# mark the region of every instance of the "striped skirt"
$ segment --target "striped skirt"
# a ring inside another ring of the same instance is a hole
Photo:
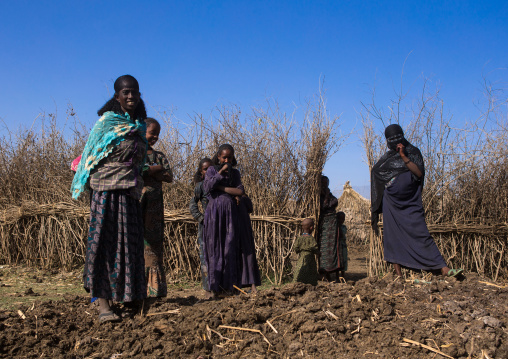
[[[147,293],[145,280],[143,228],[141,209],[139,201],[128,195],[129,190],[114,190],[101,192],[93,191],[91,201],[90,226],[88,237],[84,271],[83,277],[85,289],[90,292],[92,297],[102,298],[122,302],[127,302],[144,299]]]

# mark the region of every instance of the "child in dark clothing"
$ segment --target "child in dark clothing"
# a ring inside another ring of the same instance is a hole
[[[203,288],[206,292],[205,298],[208,299],[212,297],[208,282],[208,271],[204,255],[203,244],[203,225],[204,215],[208,202],[207,194],[203,191],[203,180],[208,167],[212,165],[212,160],[208,158],[204,158],[199,161],[198,169],[194,177],[193,181],[195,185],[194,194],[190,200],[189,207],[191,215],[198,221],[198,235],[199,253],[201,265],[202,285]],[[203,213],[200,211],[198,203],[201,202]]]
[[[299,254],[299,257],[295,267],[293,282],[300,282],[313,285],[317,285],[318,277],[317,263],[314,255],[319,255],[319,251],[317,243],[313,236],[311,234],[314,229],[314,219],[306,218],[308,219],[303,220],[301,225],[302,229],[302,233],[296,240],[294,246],[295,252]]]

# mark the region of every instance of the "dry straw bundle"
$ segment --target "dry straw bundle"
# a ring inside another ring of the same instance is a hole
[[[165,256],[168,273],[175,281],[180,278],[197,279],[199,275],[199,262],[197,242],[197,224],[189,214],[188,205],[193,189],[192,179],[201,158],[212,157],[220,144],[229,143],[234,146],[244,186],[254,205],[253,224],[258,259],[265,275],[275,282],[280,282],[287,269],[293,242],[299,230],[299,222],[306,217],[317,217],[319,208],[319,177],[327,158],[338,150],[343,140],[337,134],[337,118],[328,118],[323,97],[318,96],[308,103],[306,110],[288,115],[280,110],[275,102],[269,100],[264,108],[256,109],[246,115],[236,106],[217,108],[208,120],[198,115],[188,123],[177,122],[164,111],[156,116],[162,124],[162,133],[157,148],[166,154],[174,171],[175,183],[164,186],[165,217],[166,227]],[[57,126],[56,115],[43,116],[33,123],[41,125],[41,129],[19,129],[17,137],[11,134],[0,139],[0,190],[3,209],[0,213],[0,261],[4,263],[24,262],[49,267],[72,267],[83,264],[87,234],[88,200],[86,195],[79,201],[71,201],[69,189],[72,178],[70,163],[80,154],[89,132],[79,122],[74,112],[69,108],[66,124],[72,123],[72,128]]]
[[[350,184],[348,180],[344,185],[342,194],[338,200],[338,209],[346,214],[347,238],[348,243],[365,244],[369,240],[370,230],[366,224],[370,217],[370,201],[365,198],[355,191]]]

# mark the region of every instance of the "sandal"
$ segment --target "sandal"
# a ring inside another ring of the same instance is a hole
[[[116,314],[112,311],[107,311],[109,312],[100,313],[99,316],[99,323],[113,322],[117,322],[121,321],[121,318]]]
[[[463,269],[450,269],[447,274],[446,276],[449,277],[456,277],[463,273]]]

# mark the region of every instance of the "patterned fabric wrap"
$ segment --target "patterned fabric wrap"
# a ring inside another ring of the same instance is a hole
[[[347,227],[344,225],[339,225],[339,251],[340,270],[345,271],[347,271],[348,267],[348,251],[346,237],[347,231]]]
[[[385,153],[382,156],[373,167],[371,173],[371,209],[372,223],[377,223],[380,213],[382,213],[383,193],[388,182],[401,174],[406,172],[410,172],[406,165],[398,153],[394,150],[390,149]],[[418,181],[422,188],[424,183],[425,169],[423,157],[419,149],[408,142],[405,150],[409,160],[416,164],[422,173],[424,175],[420,178],[411,173],[415,182]]]
[[[152,176],[148,175],[149,166],[156,165],[162,165],[163,169],[163,173],[169,173],[172,177],[172,171],[169,162],[163,152],[153,150],[150,146],[149,148],[153,153],[147,154],[146,161],[143,167],[143,178],[145,187],[151,187],[155,189],[162,189],[162,181],[157,180]]]
[[[328,213],[322,217],[319,228],[320,238],[319,244],[320,256],[320,261],[319,270],[322,272],[329,272],[337,270],[344,270],[344,262],[347,262],[347,248],[345,256],[340,242],[340,234],[338,222],[338,213]],[[345,265],[347,268],[347,263]]]
[[[143,226],[139,201],[131,197],[126,190],[116,190],[101,192],[93,191],[91,203],[90,226],[87,244],[84,272],[83,276],[85,289],[90,292],[92,297],[103,298],[120,302],[129,302],[146,298],[146,286],[144,272],[143,241]]]
[[[71,186],[72,197],[76,200],[86,188],[90,173],[99,163],[103,159],[122,141],[127,134],[134,130],[139,132],[146,142],[146,125],[144,119],[137,119],[133,121],[128,113],[120,114],[111,111],[107,111],[95,124],[90,134],[84,149]]]
[[[313,236],[307,235],[301,235],[295,240],[294,249],[296,253],[300,253],[295,266],[294,273],[293,282],[300,282],[313,285],[317,285],[318,279],[318,273],[315,255],[319,253],[318,246]]]
[[[157,180],[145,172],[143,178],[145,184],[141,198],[141,203],[144,225],[144,238],[145,276],[147,284],[147,296],[152,297],[165,297],[167,294],[166,274],[164,269],[163,258],[164,220],[164,206],[163,199],[162,182]],[[148,161],[149,165],[162,164],[165,170],[170,171],[169,163],[162,152],[153,151],[148,157]]]
[[[117,145],[98,165],[90,174],[88,182],[88,186],[96,191],[108,191],[122,189],[129,189],[132,197],[139,200],[141,196],[143,188],[143,182],[140,164],[145,161],[147,151],[145,141],[138,133],[133,131],[124,137],[124,140]]]
[[[81,155],[79,156],[72,161],[71,166],[71,171],[76,172],[80,161],[82,156]]]

